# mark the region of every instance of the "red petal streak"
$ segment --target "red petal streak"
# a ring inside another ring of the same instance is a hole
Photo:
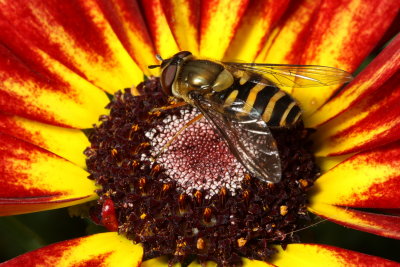
[[[334,1],[323,1],[319,11],[311,33],[308,38],[308,43],[305,49],[301,64],[309,64],[326,65],[340,68],[348,71],[353,72],[375,46],[389,27],[400,9],[397,2],[392,0],[384,0],[380,1],[370,0],[336,0]]]
[[[167,22],[167,20],[161,4],[161,0],[141,0],[140,2],[143,9],[147,24],[149,30],[156,49],[159,54],[164,58],[168,58],[180,50],[179,49],[172,32]]]
[[[320,0],[301,0],[297,1],[292,1],[285,13],[269,36],[265,46],[257,57],[256,62],[262,62],[282,64],[299,64],[299,61],[305,46],[321,2]]]
[[[180,49],[181,50],[186,50],[190,51],[195,54],[198,54],[199,46],[199,32],[198,32],[200,21],[200,0],[161,0],[162,6],[166,16],[169,25]]]
[[[347,208],[329,205],[330,204],[316,204],[310,206],[309,209],[312,212],[322,217],[339,224],[355,229],[362,231],[367,232],[378,235],[396,239],[400,239],[400,216],[393,216],[377,214],[355,210]]]
[[[91,201],[95,199],[94,195],[88,195],[77,198],[70,198],[62,200],[54,200],[62,197],[62,195],[58,195],[53,192],[47,192],[44,190],[30,190],[29,194],[30,193],[36,195],[43,195],[40,197],[36,197],[28,198],[30,197],[12,198],[4,198],[0,197],[0,216],[6,216],[22,214],[31,213],[41,211],[56,209],[60,208],[73,206],[79,204]]]
[[[26,62],[31,62],[38,73],[47,73],[49,69],[56,71],[53,66],[44,59],[42,53],[66,67],[97,86],[109,92],[126,87],[130,87],[133,83],[137,83],[143,78],[134,76],[142,73],[122,45],[106,20],[96,0],[71,0],[67,1],[57,0],[50,0],[46,1],[36,0],[27,1],[21,0],[5,1],[0,3],[0,41]]]
[[[88,174],[83,170],[69,162],[53,154],[33,145],[7,135],[0,133],[0,174],[2,181],[0,189],[0,215],[4,215],[17,214],[57,208],[73,205],[89,201],[96,198],[94,191],[96,188],[93,182],[87,179]]]
[[[311,117],[307,118],[307,125],[310,127],[315,127],[329,120],[334,118],[347,110],[378,90],[391,78],[396,75],[399,75],[398,71],[400,70],[400,35],[398,35],[352,82],[337,95],[318,110]]]
[[[379,51],[382,47],[394,38],[396,37],[396,36],[400,31],[400,13],[399,11],[397,15],[391,24],[391,26],[387,29],[385,33],[379,42],[376,46],[372,53]]]
[[[247,7],[249,0],[238,0],[234,1],[228,0],[202,0],[201,5],[200,39],[200,54],[203,56],[219,60],[224,56],[225,52],[236,33],[240,21]]]
[[[239,60],[248,62],[252,62],[260,51],[265,45],[266,40],[269,33],[288,6],[289,2],[288,0],[275,1],[273,0],[260,0],[258,1],[250,1],[245,13],[241,21],[238,29],[229,47],[224,59],[228,61],[233,60]]]
[[[86,156],[82,153],[90,144],[83,132],[76,129],[64,128],[41,123],[25,119],[21,117],[11,115],[0,112],[0,131],[6,133],[30,143],[38,146],[54,153],[74,163],[83,168],[87,165],[85,164]]]
[[[347,206],[361,208],[377,208],[396,209],[400,207],[400,142],[396,142],[380,148],[362,153],[356,154],[333,168],[321,176],[316,182],[310,195],[311,196],[310,203],[324,203],[341,206]]]
[[[350,109],[331,121],[318,128],[314,141],[317,156],[330,156],[341,155],[373,148],[398,140],[400,136],[400,71],[397,71],[393,76],[386,81],[380,88],[376,90]]]
[[[46,247],[27,254],[23,255],[5,263],[0,265],[1,266],[36,266],[37,263],[39,263],[43,266],[57,266],[59,263],[59,259],[62,258],[66,251],[67,251],[72,247],[77,247],[80,243],[80,239],[73,239],[75,240],[66,241],[52,245]],[[79,267],[90,266],[104,266],[103,262],[110,256],[111,252],[99,254],[92,258],[75,263],[73,266]]]
[[[25,63],[8,49],[0,44],[0,109],[10,113],[51,124],[65,126],[80,128],[87,128],[91,127],[93,123],[97,121],[99,115],[107,112],[103,107],[110,101],[104,93],[94,86],[65,69],[64,74],[68,75],[75,81],[71,84],[60,74],[55,74],[45,70],[38,65],[34,64]],[[48,59],[48,64],[52,64],[60,70],[64,68],[58,64]]]
[[[61,242],[24,254],[11,260],[0,264],[1,267],[16,266],[92,266],[105,266],[114,267],[140,266],[143,254],[143,250],[140,245],[135,245],[130,241],[123,237],[119,236],[115,233],[102,233],[94,235]]]
[[[145,73],[149,73],[148,65],[157,64],[155,57],[155,51],[153,47],[152,41],[137,1],[121,0],[98,0],[101,9],[107,19],[121,42],[130,55]]]
[[[333,1],[323,1],[307,38],[307,42],[299,64],[323,65],[340,68],[349,72],[354,72],[364,59],[372,50],[380,40],[385,32],[389,27],[397,14],[399,7],[398,2],[391,0],[384,0],[380,1],[372,0],[337,0]],[[304,104],[304,113],[310,114],[321,106],[335,93],[339,86],[320,87],[316,93],[307,92],[304,88],[295,88],[293,94],[295,98]]]

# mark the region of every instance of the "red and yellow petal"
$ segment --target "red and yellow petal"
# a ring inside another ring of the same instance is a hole
[[[385,0],[381,1],[369,0],[351,0],[349,1],[337,0],[335,1],[322,1],[313,25],[300,63],[307,64],[325,65],[340,68],[351,72],[355,71],[364,59],[371,51],[380,40],[385,32],[390,26],[396,16],[399,9],[398,2],[393,0]]]
[[[309,33],[308,40],[299,63],[305,65],[324,65],[339,68],[351,72],[355,71],[364,59],[372,50],[382,37],[385,32],[389,27],[397,14],[399,7],[398,3],[393,0],[385,0],[381,1],[369,0],[357,0],[345,1],[339,0],[337,1],[323,1],[320,7],[313,23],[312,29]],[[321,87],[311,92],[302,88],[295,88],[293,92],[294,97],[302,104],[305,114],[310,114],[324,104],[334,93],[339,86],[329,86],[327,87]]]
[[[270,263],[257,260],[253,260],[245,258],[242,258],[243,262],[243,266],[246,267],[260,267],[277,266],[275,265]]]
[[[236,33],[239,23],[247,7],[249,0],[239,0],[235,1],[227,0],[205,0],[201,2],[200,42],[200,54],[201,56],[219,60],[223,58],[224,54],[233,38]]]
[[[200,20],[200,1],[196,0],[161,0],[162,6],[167,20],[178,46],[180,50],[184,50],[191,51],[192,53],[197,55],[199,52],[199,34],[198,32]]]
[[[111,266],[125,267],[140,266],[143,255],[143,248],[139,245],[135,245],[129,240],[121,236],[114,232],[107,232],[85,237],[78,238],[50,245],[34,251],[24,254],[6,262],[0,264],[1,267],[16,266],[56,266],[60,267],[75,266]]]
[[[242,266],[247,267],[262,267],[275,266],[275,265],[265,262],[256,260],[252,260],[247,258],[242,258],[243,264]],[[218,266],[217,263],[210,261],[205,264],[201,264],[196,261],[195,261],[190,264],[189,263],[189,267],[216,267]],[[158,265],[153,265],[156,266]],[[147,264],[146,266],[148,266]],[[164,264],[163,266],[165,266]]]
[[[66,128],[45,124],[20,117],[0,112],[0,132],[6,133],[47,150],[55,154],[76,164],[83,169],[86,166],[85,161],[86,158],[83,152],[90,144],[87,138],[83,132],[76,129]]]
[[[25,213],[58,208],[74,205],[92,200],[98,196],[95,193],[96,187],[93,181],[87,179],[88,173],[81,168],[61,158],[56,155],[36,146],[6,134],[0,133],[0,176],[2,180],[0,190],[0,215],[8,215]]]
[[[318,128],[316,133],[313,137],[315,152],[316,156],[333,156],[346,154],[373,148],[398,140],[400,136],[400,76],[395,74],[384,83],[379,89],[365,97],[364,99],[336,118]]]
[[[347,154],[346,155],[327,157],[316,157],[315,159],[318,166],[321,169],[322,173],[326,173],[327,172],[331,169],[345,160],[349,158],[355,154]]]
[[[288,64],[310,64],[331,66],[353,72],[380,40],[398,12],[398,5],[394,0],[376,1],[372,0],[364,1],[359,0],[343,1],[339,0],[333,1],[314,1],[304,0],[297,2],[290,7],[285,18],[272,32],[265,47],[258,56],[256,61],[261,62]],[[307,89],[299,88],[293,90],[293,95],[301,103],[305,114],[309,115],[323,104],[334,93],[338,86]]]
[[[362,231],[367,232],[378,235],[396,239],[400,239],[400,216],[395,216],[385,215],[361,211],[356,210],[323,203],[313,203],[308,208],[311,212],[336,223],[352,228]]]
[[[157,53],[161,55],[163,58],[167,58],[178,52],[179,50],[178,44],[177,44],[170,27],[169,27],[166,16],[162,7],[161,0],[141,0],[141,4],[143,8],[149,30],[151,34]]]
[[[314,266],[318,267],[323,266],[347,266],[345,267],[354,266],[398,266],[398,263],[380,258],[344,249],[326,245],[314,244],[289,244],[285,250],[277,246],[278,252],[272,263],[278,266],[292,267],[303,266]]]
[[[400,206],[400,142],[396,142],[380,148],[362,153],[356,154],[333,168],[318,178],[314,185],[313,190],[310,195],[310,202],[313,204],[323,203],[335,205],[363,208],[399,208]]]
[[[353,106],[364,98],[380,89],[385,83],[394,76],[399,75],[400,65],[400,35],[398,35],[353,81],[336,96],[315,112],[312,116],[304,119],[308,127],[315,127],[337,116]]]
[[[260,51],[265,46],[266,38],[272,28],[281,17],[283,13],[286,9],[289,3],[288,0],[281,1],[265,0],[261,0],[259,1],[250,1],[245,13],[241,21],[237,31],[225,55],[224,60],[230,61],[237,60],[248,62],[252,62]]]
[[[106,113],[105,106],[109,101],[106,94],[59,63],[50,58],[42,51],[43,63],[49,65],[47,70],[38,69],[36,64],[25,63],[10,50],[4,46],[0,46],[0,109],[3,111],[47,123],[52,124],[80,128],[89,128],[97,121],[100,114]]]
[[[166,256],[162,256],[162,257],[155,258],[148,260],[145,261],[139,266],[144,267],[163,267],[168,266],[168,259]],[[179,264],[175,264],[171,267],[176,267],[180,266]]]
[[[59,75],[66,75],[62,69],[66,68],[104,90],[112,93],[119,89],[141,82],[143,74],[125,49],[102,12],[101,8],[95,0],[57,1],[49,1],[33,0],[28,2],[21,0],[15,1],[1,1],[0,6],[0,40],[21,59],[27,62],[32,62],[36,68],[40,68],[39,72],[45,72],[49,71]],[[64,65],[61,70],[53,64]]]
[[[285,15],[269,36],[266,44],[257,57],[255,62],[261,62],[281,64],[299,64],[300,58],[302,54],[313,24],[313,20],[317,13],[321,1],[317,0],[303,0],[290,3]]]
[[[137,1],[121,0],[109,0],[107,1],[97,1],[108,22],[109,22],[113,30],[126,50],[136,63],[147,76],[150,72],[147,66],[153,65],[158,63],[155,57],[156,53],[149,33],[147,29],[146,23],[140,9],[139,5]]]

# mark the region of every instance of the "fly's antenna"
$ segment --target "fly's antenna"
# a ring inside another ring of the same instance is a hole
[[[161,66],[162,65],[149,65],[148,67],[149,69],[153,69]]]
[[[161,55],[157,54],[155,56],[157,60],[162,61],[163,61],[163,57],[162,59]]]
[[[162,65],[151,65],[147,67],[150,69],[152,69],[160,67]],[[158,61],[163,61],[163,57],[162,59],[161,55],[157,54],[155,56]]]

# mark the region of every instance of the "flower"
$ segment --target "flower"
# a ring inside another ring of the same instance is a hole
[[[362,61],[383,37],[400,9],[395,1],[302,1],[290,4],[286,1],[172,1],[143,1],[139,4],[129,1],[1,1],[1,62],[1,117],[0,128],[2,185],[0,191],[0,215],[11,215],[70,206],[96,199],[96,185],[88,179],[82,152],[90,144],[80,129],[91,128],[101,114],[108,114],[104,108],[109,101],[106,94],[140,83],[144,75],[150,75],[147,65],[156,64],[154,57],[156,52],[166,57],[180,50],[188,50],[202,56],[218,59],[251,61],[288,64],[312,64],[332,66],[354,72]],[[320,216],[355,229],[393,238],[400,238],[399,217],[362,211],[357,208],[398,209],[400,205],[399,190],[399,167],[400,148],[399,141],[400,109],[397,104],[400,96],[398,77],[400,37],[398,35],[352,82],[339,92],[335,86],[309,90],[294,88],[290,92],[302,105],[306,126],[318,129],[313,138],[316,156],[323,173],[310,192],[308,210]],[[21,256],[2,264],[5,266],[42,263],[52,265],[93,264],[135,265],[142,261],[143,248],[113,232],[109,232],[58,243]],[[285,251],[281,248],[272,263],[279,266],[309,259],[316,263],[329,261],[333,264],[391,263],[382,259],[324,245],[310,244],[290,244]],[[155,258],[142,264],[152,266],[163,261]],[[244,259],[244,265],[268,264]]]

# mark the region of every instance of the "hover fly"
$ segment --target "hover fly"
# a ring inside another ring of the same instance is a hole
[[[183,100],[182,104],[189,104],[197,108],[201,113],[192,123],[204,116],[226,142],[230,150],[249,172],[263,181],[275,183],[281,181],[281,165],[277,145],[270,131],[270,127],[290,127],[301,121],[301,110],[296,102],[290,95],[279,89],[279,87],[306,87],[325,86],[349,82],[352,78],[351,74],[339,69],[324,66],[310,65],[292,65],[222,62],[213,61],[194,57],[191,52],[182,51],[169,58],[164,60],[158,55],[161,64],[149,66],[149,68],[161,67],[161,83],[163,91],[168,95]]]

